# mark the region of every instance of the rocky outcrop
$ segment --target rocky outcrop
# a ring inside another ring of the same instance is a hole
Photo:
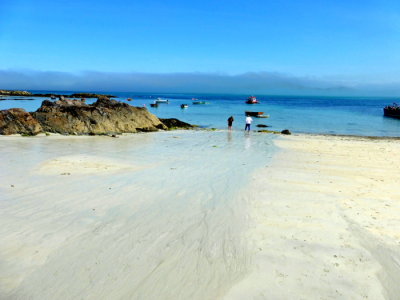
[[[291,134],[290,130],[286,129],[285,129],[281,131],[281,134],[287,135],[291,135]]]
[[[31,114],[22,109],[16,108],[12,108],[14,109],[4,110],[0,111],[0,134],[5,135],[13,134],[32,135],[36,135],[42,131],[42,127],[37,120],[33,118]]]
[[[149,132],[167,128],[156,116],[148,112],[146,108],[134,107],[127,104],[101,97],[98,101],[91,105],[86,104],[82,101],[78,100],[61,100],[54,102],[44,100],[42,105],[36,112],[32,113],[33,117],[38,120],[44,131],[65,134],[99,134],[122,133]]]
[[[177,129],[175,128],[184,129],[191,129],[195,127],[195,126],[192,125],[179,120],[174,118],[170,118],[168,119],[160,119],[161,122],[169,129]]]
[[[159,119],[143,107],[135,107],[128,104],[109,99],[105,97],[99,97],[97,101],[90,105],[85,103],[85,99],[79,100],[66,99],[62,98],[55,102],[47,100],[43,101],[41,107],[35,112],[28,113],[22,109],[12,109],[0,111],[0,134],[5,135],[14,134],[35,135],[41,132],[50,132],[63,134],[94,135],[105,134],[110,135],[122,133],[130,133],[156,131],[160,129],[166,130],[175,129],[188,129],[196,127],[176,119]]]

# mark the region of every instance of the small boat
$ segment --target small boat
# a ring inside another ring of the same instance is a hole
[[[157,103],[167,103],[170,101],[167,99],[158,98],[154,101]]]
[[[193,101],[192,103],[196,105],[203,104],[207,104],[207,102],[205,101]]]
[[[253,117],[263,116],[264,114],[264,112],[257,112],[249,111],[245,111],[245,115],[248,116],[255,116]]]
[[[258,118],[269,118],[269,115],[264,115],[264,112],[257,112],[249,111],[245,111],[245,115],[248,116],[252,116]]]
[[[246,103],[247,104],[258,104],[259,102],[255,96],[251,96],[247,98]]]
[[[158,103],[151,103],[150,106],[153,107],[158,107]]]
[[[400,105],[396,104],[398,103],[394,103],[391,105],[389,105],[384,108],[384,116],[395,118],[399,118],[400,120]]]
[[[188,104],[181,104],[181,109],[183,109],[188,108]]]

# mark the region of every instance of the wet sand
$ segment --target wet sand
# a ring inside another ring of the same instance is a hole
[[[189,131],[133,135],[114,139],[106,137],[0,137],[0,152],[2,159],[0,173],[0,299],[331,299],[395,299],[400,292],[398,287],[400,242],[399,141],[355,138],[310,136],[273,137],[265,134],[234,132],[196,132]]]
[[[246,274],[250,260],[247,241],[243,239],[248,224],[245,201],[239,196],[248,183],[252,173],[261,160],[269,160],[272,143],[270,137],[227,132],[188,131],[184,132],[165,132],[127,136],[116,139],[105,137],[2,137],[0,152],[3,158],[1,171],[0,262],[2,269],[0,280],[0,299],[216,299],[223,295]]]

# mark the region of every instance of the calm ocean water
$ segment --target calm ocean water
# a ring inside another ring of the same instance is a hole
[[[256,129],[255,125],[260,124],[269,125],[271,130],[289,129],[293,132],[304,133],[343,134],[369,136],[400,136],[400,120],[383,117],[383,107],[399,100],[394,98],[360,97],[331,97],[301,96],[256,96],[260,103],[254,105],[244,104],[248,95],[162,94],[116,93],[110,92],[119,100],[135,106],[146,106],[151,112],[162,118],[177,118],[186,122],[208,128],[227,128],[227,118],[232,115],[235,120],[233,127],[236,131],[244,128],[245,111],[261,111],[270,116],[268,119],[254,118],[254,124],[252,129]],[[37,98],[33,100],[24,100],[0,100],[0,110],[16,107],[23,108],[28,111],[34,111],[39,108],[44,98]],[[149,106],[158,97],[169,99],[169,104],[160,104],[158,108],[153,108]],[[202,101],[208,101],[206,105],[192,105],[192,98],[196,98]],[[181,104],[188,104],[189,108],[183,109],[179,108]],[[127,102],[126,98],[134,98],[132,102]],[[63,94],[70,94],[74,92],[56,92]],[[86,101],[90,104],[95,99]],[[48,91],[33,91],[42,93]]]

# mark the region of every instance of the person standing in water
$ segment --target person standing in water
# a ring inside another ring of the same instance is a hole
[[[233,116],[230,116],[227,121],[228,123],[228,129],[231,130],[232,129],[232,125],[234,120]]]
[[[245,121],[246,123],[245,128],[245,132],[246,130],[250,131],[250,126],[253,120],[248,114]]]

